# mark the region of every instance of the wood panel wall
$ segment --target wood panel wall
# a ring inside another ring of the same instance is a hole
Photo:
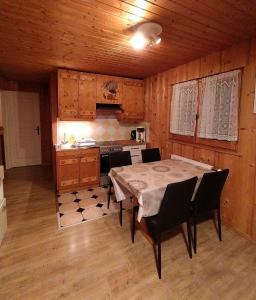
[[[222,217],[224,222],[250,239],[256,240],[256,191],[255,187],[256,179],[256,114],[253,114],[253,106],[255,87],[256,65],[256,38],[235,45],[223,51],[213,53],[200,59],[195,60],[167,71],[145,79],[146,120],[150,123],[150,146],[155,147],[160,147],[163,158],[169,158],[172,153],[180,155],[212,164],[218,168],[230,168],[230,175],[227,183],[224,189],[222,203]],[[169,134],[170,114],[170,106],[172,85],[176,83],[198,78],[231,70],[241,67],[243,71],[242,78],[241,95],[239,113],[239,137],[238,146],[236,151],[226,150],[214,147],[179,141],[172,139]]]

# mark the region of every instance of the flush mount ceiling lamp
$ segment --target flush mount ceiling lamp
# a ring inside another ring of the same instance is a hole
[[[141,50],[145,48],[145,47],[149,47],[160,43],[161,39],[160,35],[162,32],[162,27],[160,24],[152,22],[148,22],[142,24],[138,26],[136,31],[131,40],[131,43],[134,49],[139,50]]]

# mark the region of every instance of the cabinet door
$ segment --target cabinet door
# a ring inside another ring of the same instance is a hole
[[[80,73],[79,86],[79,119],[92,119],[96,118],[96,75],[83,73]]]
[[[122,118],[127,120],[131,119],[132,120],[137,120],[139,121],[144,119],[144,85],[142,80],[124,79],[123,86],[123,113],[121,117]]]
[[[99,182],[99,153],[98,149],[91,149],[93,150],[88,150],[88,153],[85,153],[81,156],[80,161],[80,185],[87,185],[98,184]],[[94,150],[96,151],[91,151]]]
[[[101,75],[97,75],[97,103],[119,104],[123,103],[122,102],[123,84],[123,79],[118,77]]]
[[[69,156],[58,157],[57,160],[57,178],[58,190],[64,189],[68,189],[77,187],[79,184],[79,157],[73,155],[69,155]]]
[[[78,92],[79,74],[78,72],[66,70],[59,70],[58,73],[58,98],[59,118],[62,120],[72,120],[77,118],[78,116]]]

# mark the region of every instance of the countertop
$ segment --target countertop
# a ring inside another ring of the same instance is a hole
[[[102,146],[107,146],[118,145],[125,146],[142,145],[147,143],[141,143],[137,142],[134,140],[115,140],[113,141],[96,141],[95,145],[91,146],[78,147],[73,145],[68,144],[60,145],[55,145],[55,150],[57,151],[70,150],[87,149],[94,148],[98,148]]]

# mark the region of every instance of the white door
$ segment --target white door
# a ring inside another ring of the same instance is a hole
[[[41,164],[41,152],[40,125],[40,118],[39,95],[38,93],[26,92],[2,91],[3,117],[3,121],[5,145],[6,164],[6,168],[8,168]]]

